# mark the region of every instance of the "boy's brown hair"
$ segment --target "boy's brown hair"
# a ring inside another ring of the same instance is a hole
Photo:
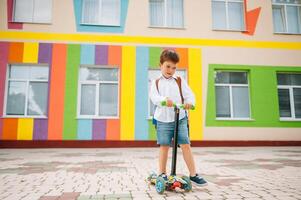
[[[166,49],[162,51],[160,57],[160,64],[162,64],[166,61],[171,61],[175,63],[178,63],[180,59],[179,60],[179,56],[177,52],[171,49]]]

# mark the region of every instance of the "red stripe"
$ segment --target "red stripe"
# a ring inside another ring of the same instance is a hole
[[[248,30],[247,32],[243,32],[243,34],[254,35],[255,32],[258,19],[261,9],[261,7],[254,9],[247,12],[247,30]]]
[[[32,140],[32,141],[28,140],[10,141],[4,140],[6,141],[0,141],[0,148],[101,148],[124,147],[126,148],[131,147],[158,147],[155,141],[86,141],[82,140],[48,141],[36,141]],[[253,147],[262,146],[301,146],[301,141],[259,141],[247,141],[241,140],[231,141],[225,140],[227,141],[220,141],[208,140],[206,141],[192,141],[191,144],[192,147],[231,147],[235,146],[237,147],[242,146],[240,147],[255,146]]]
[[[8,29],[23,29],[23,23],[20,23],[12,22],[13,20],[12,21],[13,15],[13,4],[14,0],[7,0],[7,23]]]
[[[3,110],[4,94],[5,88],[6,72],[8,57],[8,53],[9,43],[7,42],[0,42],[0,116],[3,116]]]

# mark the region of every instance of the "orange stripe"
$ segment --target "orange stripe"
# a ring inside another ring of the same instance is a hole
[[[16,118],[5,118],[7,119],[3,119],[3,132],[2,139],[5,140],[17,140],[17,135],[18,119]]]
[[[2,140],[3,130],[3,120],[4,119],[0,118],[0,140]]]
[[[246,20],[247,31],[242,33],[245,33],[243,34],[253,35],[254,35],[254,34],[256,27],[258,19],[261,9],[261,7],[257,8],[247,12],[247,22]]]
[[[106,132],[107,132],[106,136],[106,140],[120,140],[120,119],[108,119],[107,121],[106,128]]]
[[[55,44],[53,45],[51,73],[50,87],[49,108],[49,112],[48,117],[49,115],[48,130],[48,140],[61,140],[63,137],[64,110],[65,79],[66,69],[67,45],[63,44]]]
[[[121,46],[111,46],[110,44],[108,51],[108,64],[111,65],[116,65],[120,66],[121,64]]]
[[[180,60],[178,64],[177,63],[178,68],[184,68],[184,69],[188,68],[188,49],[186,48],[176,48],[176,52],[179,54]]]
[[[120,119],[108,119],[106,123],[107,128],[106,129],[106,140],[120,140]],[[121,74],[121,62],[122,64],[121,58],[122,54],[122,50],[121,46],[111,45],[110,45],[108,49],[108,65],[115,65],[119,67],[119,74]],[[121,101],[121,94],[120,92],[121,82],[119,79],[119,113],[121,113],[120,103]]]
[[[11,63],[22,63],[23,61],[23,55],[24,43],[18,42],[11,42],[9,46],[9,55],[8,62]]]

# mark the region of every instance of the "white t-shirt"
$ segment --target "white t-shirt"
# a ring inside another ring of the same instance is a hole
[[[156,105],[156,109],[154,114],[154,118],[158,121],[163,122],[173,122],[174,120],[174,108],[172,107],[161,106],[161,102],[166,100],[168,98],[177,104],[181,104],[181,97],[178,85],[176,81],[176,77],[174,76],[167,79],[162,75],[159,77],[158,87],[158,91],[156,85],[156,80],[153,80],[152,82],[149,96],[154,105]],[[195,99],[194,95],[192,91],[186,82],[182,77],[181,80],[181,85],[183,97],[184,99],[184,103],[188,103],[194,105],[195,105]],[[179,119],[183,119],[185,116],[185,110],[181,109],[179,115]]]

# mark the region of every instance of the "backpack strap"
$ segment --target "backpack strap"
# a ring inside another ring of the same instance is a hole
[[[182,92],[181,81],[182,81],[180,77],[179,76],[175,79],[177,83],[177,85],[178,85],[181,98],[182,105],[183,103],[184,105],[184,100]]]
[[[156,83],[155,81],[156,85],[156,87],[159,94],[159,90],[158,85],[160,79],[156,79]]]
[[[173,78],[176,80],[177,85],[178,85],[181,98],[181,100],[182,104],[184,104],[184,100],[182,92],[181,82],[181,78],[178,76],[177,78]],[[155,84],[156,82],[156,87],[159,94],[159,87],[158,89],[159,80],[161,79],[156,79],[156,80]]]

